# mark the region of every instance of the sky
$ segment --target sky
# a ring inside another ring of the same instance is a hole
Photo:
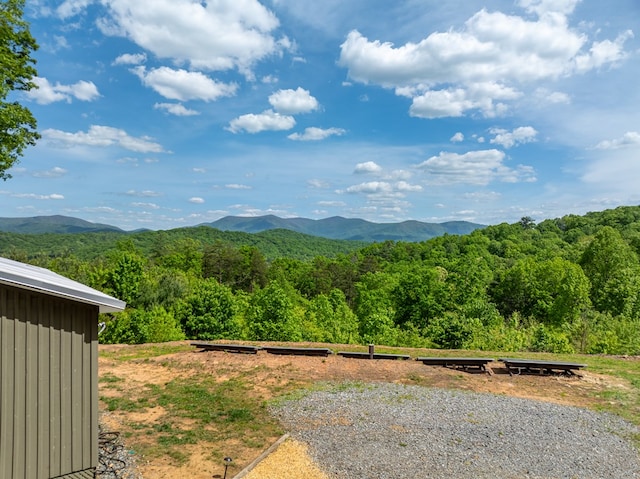
[[[35,114],[41,138],[9,172],[13,178],[0,183],[0,217],[64,215],[132,230],[143,228],[162,230],[208,223],[228,215],[321,218],[337,216],[387,223],[414,220],[436,223],[461,220],[484,224],[512,223],[527,215],[537,221],[640,203],[640,3],[636,0],[347,0],[26,0],[25,17],[38,43],[36,89],[11,95]]]

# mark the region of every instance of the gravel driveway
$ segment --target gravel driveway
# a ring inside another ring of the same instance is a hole
[[[330,477],[345,479],[405,478],[462,479],[640,479],[640,455],[632,440],[633,435],[639,438],[640,429],[614,416],[579,408],[505,396],[391,384],[379,384],[332,391],[316,391],[301,399],[284,402],[273,410],[294,438],[308,443],[311,456]]]

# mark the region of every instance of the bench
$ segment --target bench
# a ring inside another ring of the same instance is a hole
[[[504,363],[510,375],[523,373],[552,374],[555,372],[568,375],[576,375],[576,371],[586,367],[586,365],[584,364],[536,360],[526,359],[501,358],[498,360]]]
[[[415,359],[427,365],[450,367],[457,369],[461,368],[466,371],[470,368],[476,368],[481,371],[487,372],[488,374],[492,374],[491,368],[487,369],[486,364],[494,360],[491,358],[471,358],[449,357],[419,357]]]
[[[346,358],[363,359],[385,359],[402,360],[406,360],[410,359],[410,355],[388,354],[375,353],[372,355],[366,352],[347,352],[343,351],[337,353],[337,354]]]
[[[265,347],[261,348],[268,353],[272,354],[285,355],[293,355],[316,356],[322,356],[326,357],[331,354],[333,354],[333,350],[326,348],[319,348],[291,347],[263,346]]]
[[[262,348],[257,346],[246,345],[236,344],[223,344],[201,343],[191,343],[191,345],[201,349],[203,351],[222,351],[232,353],[236,353],[255,354]]]

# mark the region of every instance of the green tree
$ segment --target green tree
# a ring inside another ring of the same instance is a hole
[[[249,339],[261,341],[299,341],[301,337],[301,325],[295,313],[295,303],[284,288],[277,284],[271,284],[264,289],[258,291],[252,296],[246,315],[246,319],[249,332]]]
[[[505,271],[491,288],[490,293],[498,308],[505,317],[511,316],[514,312],[518,312],[526,317],[530,316],[541,322],[558,326],[578,320],[582,312],[590,307],[589,294],[589,282],[582,270],[579,266],[569,261],[558,258],[551,260],[539,262],[530,257],[515,263],[510,269]]]
[[[129,305],[135,307],[139,294],[140,285],[143,278],[145,261],[142,257],[135,253],[124,251],[115,253],[115,263],[112,269],[107,272],[106,285],[110,294],[124,301]]]
[[[32,77],[37,75],[35,67],[35,61],[31,55],[39,47],[30,32],[28,23],[23,20],[24,0],[4,0],[0,5],[0,178],[5,180],[11,177],[6,171],[16,163],[26,147],[34,144],[39,137],[36,119],[28,109],[17,102],[6,101],[11,91],[28,91],[36,87]]]
[[[176,306],[176,316],[183,326],[188,339],[201,339],[208,340],[224,338],[229,339],[236,339],[239,333],[239,326],[236,319],[237,307],[232,291],[227,286],[218,284],[214,279],[210,278],[198,282],[192,294]]]
[[[640,292],[640,264],[634,251],[624,240],[618,231],[606,225],[595,236],[592,242],[588,245],[583,254],[580,263],[585,273],[591,282],[591,299],[594,306],[599,312],[609,312],[614,316],[622,314],[632,316],[637,313],[637,305]]]

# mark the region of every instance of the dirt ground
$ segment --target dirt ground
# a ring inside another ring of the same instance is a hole
[[[100,354],[99,376],[113,375],[123,379],[124,388],[132,390],[145,384],[164,384],[177,375],[205,374],[222,381],[234,374],[242,373],[252,378],[253,394],[261,400],[269,400],[279,385],[285,386],[293,384],[303,386],[322,381],[388,382],[465,390],[526,398],[584,407],[594,407],[599,404],[594,393],[610,389],[624,389],[628,386],[618,379],[585,371],[580,378],[576,377],[526,375],[510,376],[500,362],[489,363],[492,373],[460,371],[442,367],[426,366],[419,362],[408,360],[377,360],[349,359],[334,355],[327,357],[285,356],[271,354],[261,351],[256,354],[239,354],[220,352],[201,352],[195,348],[191,350],[142,360],[117,361]],[[289,478],[320,479],[325,477],[306,456],[304,445],[288,440],[254,470],[244,477],[249,479],[285,477]],[[174,466],[170,460],[138,461],[139,471],[145,479],[192,478],[212,478],[212,472],[220,471],[220,465],[211,463],[210,444],[189,446],[190,461],[181,466]],[[102,420],[110,430],[126,430],[128,422],[135,413],[135,421],[153,421],[158,412],[152,408],[142,413],[111,412],[103,414]],[[234,457],[227,477],[231,478],[247,467],[259,456],[254,450],[243,448],[241,444],[235,444]],[[109,352],[125,353],[136,346],[100,345],[100,353]],[[281,469],[287,462],[292,466],[292,471],[264,472],[270,463]],[[284,454],[287,459],[283,461],[278,454]],[[279,438],[272,437],[271,444]],[[295,456],[299,463],[292,461]]]

